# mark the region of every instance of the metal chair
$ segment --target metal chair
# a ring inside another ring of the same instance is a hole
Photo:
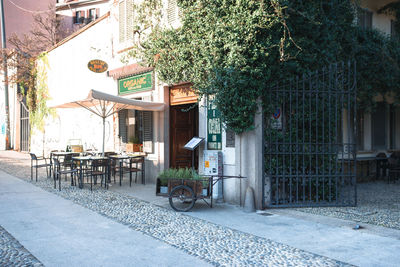
[[[386,173],[388,161],[387,157],[385,153],[381,152],[376,155],[376,179],[380,178],[381,177],[385,177],[386,175]]]
[[[145,184],[145,178],[144,174],[145,170],[144,165],[144,157],[137,157],[133,158],[130,158],[126,165],[123,168],[125,172],[129,172],[130,178],[130,187],[132,183],[132,174],[134,171],[135,175],[135,183],[137,183],[137,178],[139,171],[141,174],[142,184]]]
[[[33,168],[37,169],[36,170],[36,181],[37,183],[38,168],[44,168],[45,166],[46,170],[47,178],[49,177],[49,172],[48,168],[49,166],[51,170],[51,162],[47,163],[48,158],[42,157],[38,157],[33,153],[29,153],[31,158],[31,180],[33,180]],[[43,161],[43,159],[45,163],[43,164],[39,164],[40,161]],[[51,171],[50,172],[51,174]]]
[[[396,152],[398,151],[394,152],[393,152],[388,159],[388,162],[387,167],[388,171],[387,182],[390,183],[390,182],[393,178],[393,181],[397,180],[400,173],[400,152]]]
[[[88,173],[90,177],[90,188],[92,192],[93,182],[94,180],[94,184],[97,184],[97,177],[99,176],[101,177],[100,186],[102,186],[104,180],[104,187],[108,189],[107,179],[108,175],[108,171],[109,163],[108,159],[93,159],[91,163],[91,171]]]
[[[63,175],[71,174],[71,185],[76,185],[76,179],[78,170],[76,168],[74,164],[71,164],[69,169],[64,168],[64,169],[61,168],[61,164],[57,157],[53,159],[55,167],[54,172],[55,175],[54,180],[54,189],[56,189],[56,180],[58,180],[59,184],[59,191],[61,191],[61,175],[65,174]],[[74,176],[75,174],[75,178],[74,180]]]

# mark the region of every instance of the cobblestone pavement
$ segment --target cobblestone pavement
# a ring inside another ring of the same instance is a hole
[[[298,210],[303,212],[333,217],[355,221],[361,223],[367,223],[400,230],[400,182],[392,183],[389,184],[383,181],[376,181],[374,182],[362,183],[357,185],[357,191],[358,195],[357,202],[357,207],[336,207],[314,208],[302,208]]]
[[[2,227],[0,225],[0,266],[36,266],[34,267],[44,266],[28,251],[12,236]]]
[[[61,192],[53,189],[53,183],[50,179],[46,179],[42,171],[39,181],[32,183],[48,191],[54,193],[121,223],[127,225],[131,228],[162,241],[217,266],[349,266],[344,263],[298,249],[270,240],[235,230],[156,206],[140,200],[96,187],[92,192],[87,189],[79,189],[70,186],[68,182],[63,181],[64,186]],[[4,154],[0,158],[0,168],[27,181],[30,174],[29,162],[26,166],[26,158],[14,159],[3,160]]]

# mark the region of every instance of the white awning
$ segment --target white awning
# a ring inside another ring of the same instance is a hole
[[[165,107],[165,103],[143,101],[139,100],[134,100],[112,95],[101,92],[95,90],[91,90],[87,98],[66,103],[54,106],[51,108],[77,108],[82,107],[102,117],[107,117],[118,111],[122,109],[132,109],[146,111],[163,111]]]

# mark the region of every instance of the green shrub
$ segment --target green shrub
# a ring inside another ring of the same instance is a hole
[[[168,179],[177,179],[198,180],[202,180],[203,184],[203,187],[208,187],[208,180],[205,180],[205,178],[201,176],[194,170],[190,168],[178,168],[180,169],[172,168],[168,168],[170,169],[166,169],[159,173],[157,178],[161,181],[160,182],[161,186],[166,186],[168,183]]]

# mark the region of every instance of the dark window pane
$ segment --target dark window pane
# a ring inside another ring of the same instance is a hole
[[[372,21],[373,13],[365,9],[363,9],[359,8],[357,14],[358,12],[358,25],[363,28],[365,29],[369,29],[372,28]]]
[[[384,103],[380,102],[377,106],[376,110],[371,114],[372,124],[372,146],[374,150],[385,149],[386,149],[386,106]]]

